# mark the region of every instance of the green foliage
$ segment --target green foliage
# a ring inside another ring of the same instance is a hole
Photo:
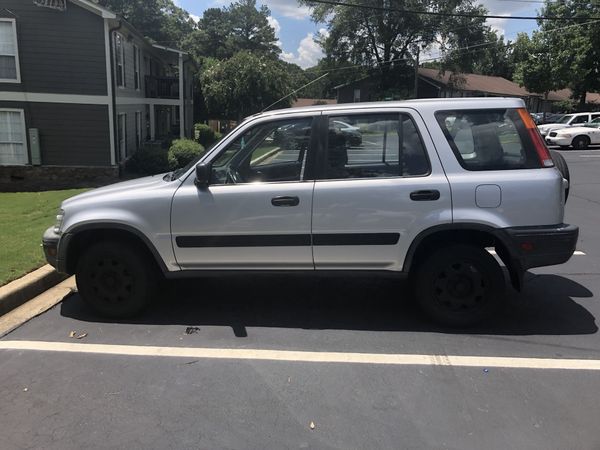
[[[571,87],[574,99],[579,102],[578,109],[585,109],[585,103],[586,93],[600,91],[600,27],[590,18],[600,16],[600,3],[596,1],[592,2],[569,1],[547,2],[539,15],[561,17],[571,20],[557,21],[539,21],[540,33],[544,33],[543,40],[547,42],[550,58],[557,67],[556,69],[561,85]]]
[[[125,167],[128,172],[143,175],[152,175],[167,172],[169,171],[169,162],[167,156],[167,151],[159,146],[151,145],[146,145],[141,148],[126,162]]]
[[[365,5],[368,8],[355,8],[318,3],[307,0],[301,0],[302,3],[312,7],[312,14],[314,22],[327,23],[328,32],[319,39],[328,58],[338,63],[376,67],[380,76],[380,87],[382,91],[393,88],[396,83],[392,75],[394,66],[406,64],[405,60],[415,60],[417,54],[427,47],[439,41],[440,36],[449,42],[448,46],[458,46],[465,42],[471,43],[480,38],[485,28],[481,19],[473,18],[464,18],[460,20],[450,17],[426,15],[402,11],[369,9],[373,4],[373,0],[356,0],[351,3]],[[391,0],[377,3],[400,9],[446,12],[482,12],[481,7],[474,6],[472,0],[417,0],[407,1]]]
[[[168,152],[168,162],[170,170],[175,170],[183,167],[200,155],[204,151],[204,147],[202,145],[191,139],[177,139],[172,142]]]
[[[550,35],[548,33],[534,32],[530,39],[526,34],[520,34],[518,38],[520,47],[522,52],[522,60],[517,63],[514,75],[514,80],[529,91],[542,94],[547,98],[549,92],[566,87],[566,73],[564,73],[564,66],[556,59],[556,55],[551,50],[552,44],[549,39]]]
[[[158,43],[172,47],[179,47],[186,36],[190,35],[196,28],[196,24],[186,11],[179,7],[171,0],[99,0],[100,5],[104,6],[123,17],[145,36]]]
[[[202,123],[196,123],[195,126],[195,132],[197,136],[197,140],[203,147],[207,148],[216,142],[221,139],[221,134],[215,131],[207,125]]]
[[[185,42],[185,47],[198,59],[206,57],[221,59],[227,59],[241,51],[246,51],[276,56],[280,54],[281,50],[277,45],[277,39],[275,35],[275,31],[268,21],[270,10],[264,5],[257,9],[256,0],[240,0],[223,9],[210,8],[205,11],[198,24],[198,28],[188,36]]]
[[[264,55],[243,51],[224,61],[219,61],[214,59],[206,60],[200,78],[203,89],[203,93],[208,111],[214,117],[240,120],[244,117],[258,112],[290,93],[293,89],[290,78],[281,61]],[[281,108],[291,105],[291,97],[277,104],[277,108]]]

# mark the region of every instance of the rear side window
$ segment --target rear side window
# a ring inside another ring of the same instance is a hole
[[[481,110],[441,111],[436,113],[436,118],[459,162],[463,168],[474,171],[483,170],[502,170],[538,168],[542,167],[534,145],[516,109],[502,109],[498,110]]]

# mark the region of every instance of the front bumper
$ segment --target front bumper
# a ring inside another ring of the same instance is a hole
[[[546,143],[550,145],[568,146],[571,145],[571,138],[561,137],[546,137]]]
[[[560,264],[567,262],[575,251],[579,230],[577,226],[565,224],[550,226],[528,227],[513,227],[500,230],[510,256],[512,263],[516,263],[522,271],[532,268]]]
[[[51,265],[55,268],[60,271],[58,261],[58,248],[60,239],[60,235],[54,232],[54,225],[45,231],[42,238],[42,244],[46,260]]]

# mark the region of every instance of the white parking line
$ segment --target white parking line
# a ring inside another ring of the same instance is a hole
[[[573,254],[573,255],[578,256],[584,256],[587,254],[582,251],[575,251]],[[488,253],[492,254],[493,255],[497,255],[496,251],[492,249],[488,249]]]
[[[167,357],[240,360],[258,360],[292,362],[325,363],[363,364],[406,366],[449,366],[466,367],[567,370],[583,370],[600,371],[600,360],[509,357],[408,354],[349,353],[245,349],[211,348],[193,348],[119,345],[87,344],[35,341],[0,341],[0,350],[22,350],[111,355],[151,357]]]

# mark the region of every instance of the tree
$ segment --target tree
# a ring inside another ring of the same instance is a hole
[[[280,61],[269,56],[242,51],[236,54],[230,59],[222,61],[211,59],[206,59],[200,78],[204,97],[210,116],[240,120],[244,117],[261,111],[265,108],[294,90],[289,75]],[[291,97],[277,104],[278,108],[290,106],[292,98]]]
[[[564,0],[560,2],[548,2],[540,12],[541,16],[563,17],[571,20],[555,21],[538,20],[540,32],[544,34],[544,39],[548,44],[548,50],[554,63],[560,66],[558,71],[561,75],[561,84],[569,86],[573,92],[573,98],[578,101],[580,110],[585,108],[586,98],[586,93],[600,90],[600,28],[597,22],[589,18],[600,16],[600,3],[596,1],[590,3],[573,0]]]
[[[211,8],[206,10],[198,24],[198,28],[185,39],[184,48],[188,49],[196,58],[209,57],[221,59],[226,59],[241,51],[246,51],[262,53],[277,57],[282,50],[277,46],[277,39],[275,35],[275,31],[268,21],[271,12],[266,6],[256,7],[256,0],[240,0],[226,8]]]
[[[448,40],[459,36],[460,32],[455,29],[459,21],[463,36],[469,33],[476,34],[480,22],[473,17],[458,21],[454,18],[436,15],[426,15],[408,11],[433,11],[451,13],[467,13],[480,12],[481,8],[473,6],[473,0],[356,0],[352,3],[364,7],[342,6],[335,6],[313,2],[309,0],[301,0],[301,2],[312,7],[312,14],[314,22],[327,22],[328,34],[321,43],[327,56],[331,59],[369,67],[376,66],[380,74],[382,92],[394,86],[393,65],[400,66],[409,64],[413,65],[419,52],[439,39],[442,35]],[[384,9],[372,9],[373,5]]]
[[[185,36],[189,35],[196,27],[195,23],[186,11],[176,6],[172,0],[100,0],[99,3],[104,6],[123,17],[148,38],[163,45],[175,47],[180,46]]]
[[[547,39],[548,34],[540,32],[534,32],[531,38],[525,33],[519,34],[517,40],[521,52],[523,52],[522,60],[517,63],[514,75],[514,80],[529,91],[542,94],[546,103],[548,96],[551,91],[564,88],[566,85],[564,67],[560,62],[555,60],[551,51],[551,42]],[[546,111],[544,107],[544,117]]]

